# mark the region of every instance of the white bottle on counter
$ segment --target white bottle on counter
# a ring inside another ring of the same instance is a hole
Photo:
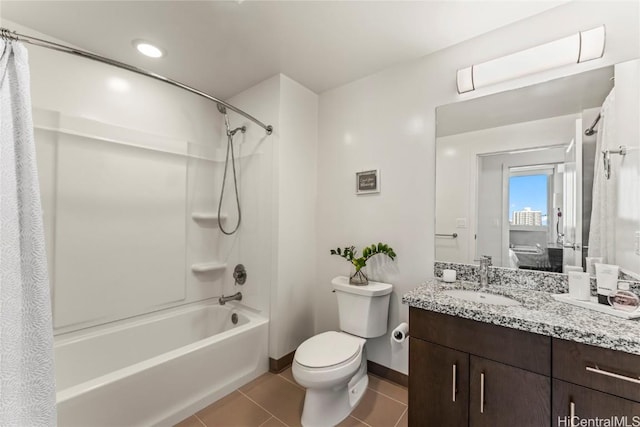
[[[619,271],[619,266],[615,265],[596,263],[595,264],[597,287],[598,303],[602,304],[609,305],[609,296],[613,293],[617,291],[617,287]]]

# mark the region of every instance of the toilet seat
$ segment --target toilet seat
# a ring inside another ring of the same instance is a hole
[[[309,388],[322,389],[331,388],[344,383],[345,387],[350,378],[354,376],[364,362],[366,365],[365,346],[366,340],[343,332],[329,331],[310,338],[301,344],[296,351],[293,362],[292,371],[295,380],[304,387]]]
[[[294,360],[303,367],[311,369],[335,368],[341,365],[347,364],[359,356],[362,347],[365,341],[364,339],[339,332],[330,331],[319,334],[308,339],[299,346],[295,353]]]

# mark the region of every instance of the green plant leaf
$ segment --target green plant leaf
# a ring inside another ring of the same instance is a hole
[[[338,255],[344,258],[351,263],[355,267],[356,271],[360,271],[361,268],[365,267],[368,259],[377,254],[386,254],[392,261],[397,256],[393,249],[386,244],[380,242],[377,244],[372,244],[363,248],[361,257],[357,257],[357,252],[354,245],[344,247],[343,249],[339,248],[330,250],[331,255]]]

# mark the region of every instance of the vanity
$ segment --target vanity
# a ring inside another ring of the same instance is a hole
[[[623,177],[636,176],[640,143],[637,127],[639,112],[640,63],[638,59],[493,94],[462,100],[436,108],[435,266],[433,279],[403,296],[403,302],[409,305],[409,425],[414,426],[566,427],[581,426],[640,426],[640,320],[626,320],[556,301],[550,295],[568,292],[568,276],[556,273],[586,269],[588,257],[598,257],[625,270],[635,293],[640,295],[640,250],[635,239],[640,239],[640,213],[619,208],[599,212],[601,201],[613,196],[626,201],[630,194],[638,194],[640,181]],[[492,259],[490,287],[479,294],[477,258]],[[445,283],[438,279],[443,269],[454,269],[459,282]],[[614,247],[602,245],[616,235]],[[595,277],[590,284],[594,296]]]
[[[640,322],[620,319],[554,301],[548,292],[517,287],[491,285],[490,292],[520,302],[518,306],[503,306],[461,299],[446,294],[451,288],[477,290],[477,285],[469,282],[446,283],[433,279],[405,295],[402,300],[409,305],[410,342],[409,353],[409,424],[413,426],[533,426],[571,426],[570,420],[573,415],[576,426],[583,420],[626,416],[627,425],[640,425]]]

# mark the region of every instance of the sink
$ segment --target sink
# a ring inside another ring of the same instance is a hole
[[[521,303],[513,299],[504,296],[483,292],[468,290],[455,289],[451,290],[447,290],[442,292],[444,294],[458,299],[477,303],[490,304],[504,306],[519,306]]]

